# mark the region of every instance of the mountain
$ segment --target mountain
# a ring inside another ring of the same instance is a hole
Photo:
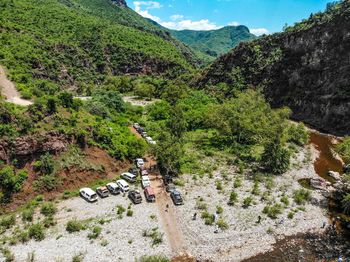
[[[171,77],[192,70],[196,59],[191,50],[173,38],[168,33],[153,25],[148,21],[127,7],[124,0],[51,0],[44,1],[36,0],[3,0],[0,4],[0,64],[6,67],[11,78],[16,84],[18,89],[27,97],[40,96],[44,93],[51,93],[55,90],[63,88],[78,89],[87,84],[97,85],[104,81],[105,76],[130,74],[134,75],[147,74]]]
[[[257,38],[256,36],[250,33],[249,29],[245,26],[239,25],[241,26],[227,26],[220,29],[204,31],[184,30],[179,31],[171,30],[170,33],[176,38],[190,47],[194,50],[205,54],[213,59],[227,52],[239,44],[240,42],[245,41],[252,40]]]
[[[339,3],[328,4],[326,12],[313,14],[307,19],[290,27],[285,28],[284,32],[268,36],[249,42],[244,42],[227,54],[215,61],[196,81],[196,85],[207,89],[225,96],[233,95],[234,91],[245,86],[251,86],[262,91],[274,107],[288,106],[292,109],[294,118],[306,122],[319,129],[339,135],[349,134],[350,130],[349,114],[350,104],[350,79],[349,75],[350,63],[350,1],[343,1]]]

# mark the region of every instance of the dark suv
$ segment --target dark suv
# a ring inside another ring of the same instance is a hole
[[[180,192],[179,192],[175,190],[171,192],[170,195],[175,205],[181,205],[183,204],[183,200]]]
[[[135,204],[140,204],[142,202],[142,198],[140,192],[137,190],[130,190],[128,194],[129,199]]]

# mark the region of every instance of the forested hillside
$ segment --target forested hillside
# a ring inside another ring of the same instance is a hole
[[[265,95],[274,107],[288,106],[292,109],[294,118],[308,123],[322,130],[341,135],[348,134],[350,130],[348,115],[350,104],[350,84],[348,76],[350,64],[349,59],[350,51],[350,1],[342,1],[337,3],[328,4],[327,9],[324,13],[311,14],[310,18],[286,28],[284,32],[264,37],[251,42],[242,43],[228,54],[223,56],[210,66],[197,81],[196,84],[222,96],[232,96],[235,91],[244,89],[248,86],[262,90]]]
[[[142,74],[161,75],[171,77],[191,70],[193,61],[190,52],[181,44],[126,7],[120,6],[109,0],[51,0],[47,1],[33,0],[5,0],[0,2],[0,64],[6,67],[12,80],[16,83],[17,87],[26,98],[40,96],[44,93],[52,94],[63,88],[69,88],[84,93],[87,85],[97,85],[104,82],[107,75],[138,75]]]
[[[239,44],[240,42],[254,39],[258,38],[256,36],[250,33],[248,28],[244,26],[229,26],[214,30],[203,31],[185,30],[177,31],[172,29],[170,32],[173,36],[181,41],[196,51],[204,54],[208,56],[212,60],[225,53]]]

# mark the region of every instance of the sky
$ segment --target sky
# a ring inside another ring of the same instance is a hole
[[[143,16],[151,19],[168,28],[178,30],[188,29],[197,30],[208,30],[217,29],[229,25],[245,25],[249,28],[251,32],[257,35],[268,34],[281,31],[285,24],[292,25],[296,22],[308,17],[312,13],[323,11],[330,0],[171,0],[139,1],[127,0],[128,6]]]

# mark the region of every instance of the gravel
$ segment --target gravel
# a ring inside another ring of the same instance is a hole
[[[215,261],[239,261],[271,249],[276,240],[299,233],[312,232],[321,232],[322,223],[328,220],[325,202],[321,194],[315,191],[312,192],[313,203],[319,203],[315,205],[309,203],[302,206],[306,211],[298,211],[291,220],[287,216],[291,209],[296,209],[300,206],[295,204],[292,197],[294,191],[301,188],[297,180],[301,178],[317,177],[311,162],[298,167],[297,163],[302,163],[306,153],[306,149],[296,156],[295,169],[281,176],[276,176],[274,180],[275,185],[271,191],[273,202],[280,203],[282,192],[289,197],[290,204],[277,219],[271,219],[261,212],[267,203],[260,200],[262,196],[253,196],[255,204],[248,208],[243,208],[242,203],[244,198],[252,195],[253,181],[248,179],[242,179],[242,187],[235,189],[238,194],[238,202],[233,207],[227,204],[233,185],[234,177],[238,176],[233,168],[228,168],[224,171],[227,175],[226,179],[222,177],[223,170],[216,172],[211,180],[208,176],[195,182],[189,175],[186,184],[181,190],[185,195],[185,205],[180,207],[177,218],[184,236],[185,244],[188,248],[187,252],[198,259],[209,259]],[[199,197],[203,198],[211,214],[215,213],[217,204],[224,208],[224,212],[220,215],[229,225],[229,229],[215,233],[215,226],[205,225],[201,215],[202,211],[197,208],[196,202]],[[215,185],[217,180],[222,181],[223,191],[218,191]],[[261,192],[266,191],[264,183],[260,183]],[[262,218],[261,223],[257,223],[259,214]],[[191,219],[196,211],[197,220]],[[317,152],[313,151],[312,158],[316,157]]]
[[[163,243],[156,246],[152,246],[152,240],[142,236],[143,231],[158,227],[160,232],[164,232],[158,220],[159,215],[157,205],[144,202],[142,204],[136,205],[132,205],[133,217],[127,217],[125,212],[122,219],[117,219],[116,208],[117,205],[123,205],[126,210],[130,202],[127,197],[119,195],[110,197],[103,199],[99,199],[97,203],[88,203],[80,198],[75,198],[63,201],[58,205],[59,211],[56,217],[58,222],[57,225],[49,230],[47,236],[44,240],[39,242],[33,241],[15,246],[9,247],[15,256],[16,261],[25,261],[29,253],[35,252],[35,261],[72,261],[72,257],[79,254],[83,254],[84,261],[135,261],[135,259],[144,255],[150,255],[163,254],[169,256],[171,253],[168,242],[165,236],[163,238]],[[68,233],[65,228],[67,222],[72,219],[83,220],[87,220],[90,228],[76,233]],[[87,236],[94,225],[102,226],[102,234],[95,240],[89,240]],[[99,219],[112,220],[102,225],[98,222]],[[157,219],[151,219],[150,215],[155,215]],[[108,243],[106,246],[102,246],[103,242]]]

